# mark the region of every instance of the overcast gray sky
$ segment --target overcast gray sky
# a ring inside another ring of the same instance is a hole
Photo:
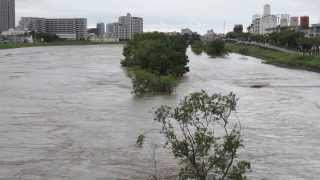
[[[208,29],[213,29],[217,32],[224,32],[224,21],[226,22],[227,30],[230,30],[234,24],[249,24],[253,14],[262,13],[262,8],[265,3],[271,4],[272,8],[272,13],[277,14],[287,13],[294,16],[307,15],[311,16],[311,23],[318,23],[320,19],[320,0],[16,0],[16,9],[17,21],[23,16],[48,17],[87,17],[89,27],[95,26],[96,22],[109,22],[116,21],[118,16],[126,14],[128,12],[135,16],[140,16],[144,18],[146,31],[151,31],[155,30],[162,31],[179,31],[181,28],[188,27],[203,34]]]

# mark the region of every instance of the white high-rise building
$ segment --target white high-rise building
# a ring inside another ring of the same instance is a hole
[[[280,27],[285,27],[289,26],[290,15],[288,14],[281,14],[280,19]]]
[[[271,15],[271,6],[269,4],[265,4],[267,5],[264,5],[264,9],[263,16],[267,16]]]
[[[23,30],[38,32],[54,34],[61,38],[68,39],[85,39],[87,36],[87,19],[85,18],[48,18],[26,17],[22,17],[19,23],[18,29]]]
[[[130,16],[132,15],[128,13],[126,16],[123,16],[119,17],[119,21],[115,23],[111,23],[106,25],[107,33],[110,37],[117,38],[121,40],[128,40],[133,39],[134,35],[135,34],[139,33],[143,33],[143,18]]]
[[[250,27],[250,32],[254,33],[255,34],[265,34],[269,32],[266,30],[271,29],[277,27],[278,18],[274,15],[272,15],[271,11],[271,7],[269,4],[265,4],[263,10],[263,14],[262,16],[258,15],[254,15],[253,17],[252,24]]]

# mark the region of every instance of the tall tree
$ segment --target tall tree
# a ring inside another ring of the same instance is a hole
[[[229,117],[236,108],[236,96],[232,93],[227,96],[223,96],[219,94],[215,94],[210,96],[204,91],[198,93],[194,93],[184,98],[184,99],[177,108],[173,108],[166,106],[162,106],[155,111],[155,116],[154,120],[161,124],[161,133],[166,137],[166,147],[171,150],[175,158],[179,159],[182,167],[181,174],[191,174],[199,180],[206,180],[209,173],[213,175],[215,180],[224,180],[228,179],[237,180],[246,180],[245,174],[250,168],[250,162],[240,160],[238,153],[239,148],[243,147],[240,131],[241,131],[241,126],[239,122],[229,120]],[[137,143],[141,145],[144,139],[143,135],[138,138]]]

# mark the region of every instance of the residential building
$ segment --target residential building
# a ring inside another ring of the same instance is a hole
[[[192,36],[193,33],[192,30],[188,28],[185,28],[181,30],[181,34],[184,35]]]
[[[143,33],[143,18],[130,16],[132,15],[128,13],[126,16],[123,16],[119,17],[118,22],[111,23],[106,25],[106,32],[107,36],[114,38],[117,38],[121,40],[128,40],[133,39],[134,35],[138,33]]]
[[[31,31],[42,33],[45,33],[46,31],[46,19],[44,18],[25,17],[24,18],[23,16],[20,20],[19,24],[17,28],[20,30]]]
[[[24,17],[20,20],[18,28],[22,30],[47,33],[56,34],[58,37],[66,39],[83,39],[87,37],[87,19],[85,18],[42,18],[28,17]]]
[[[271,14],[271,5],[267,4],[266,5],[265,3],[264,8],[263,16],[270,16]]]
[[[260,34],[266,34],[268,33],[267,29],[274,28],[277,26],[277,16],[273,15],[269,15],[267,16],[263,16],[260,21],[259,35]]]
[[[290,15],[288,14],[281,14],[280,19],[280,27],[285,27],[289,26]]]
[[[55,34],[61,38],[72,39],[83,39],[87,37],[87,19],[85,18],[57,18],[55,19],[46,19],[46,32],[49,33]]]
[[[111,36],[113,32],[113,23],[108,23],[110,24],[106,24],[106,34],[107,36]]]
[[[265,4],[263,10],[263,14],[262,16],[258,15],[254,15],[253,17],[252,24],[248,29],[251,33],[258,34],[266,34],[269,32],[266,30],[277,27],[278,18],[276,15],[272,15],[271,12],[271,7],[269,4]]]
[[[290,17],[290,26],[295,27],[299,26],[299,17]]]
[[[212,41],[216,40],[218,37],[218,36],[214,31],[213,29],[209,30],[208,30],[206,34],[201,37],[202,40],[205,41],[209,42]]]
[[[97,31],[97,35],[100,37],[103,37],[105,34],[105,27],[106,29],[105,23],[98,23],[96,26]]]
[[[258,34],[260,33],[261,17],[258,15],[254,15],[253,18],[251,27],[249,29],[250,32],[254,34]]]
[[[301,16],[300,19],[300,27],[303,29],[308,29],[309,27],[309,16]]]
[[[314,24],[310,27],[309,34],[308,36],[311,37],[320,37],[320,24]]]
[[[0,0],[0,32],[7,31],[7,30],[15,28],[15,0]]]
[[[243,31],[243,25],[241,24],[237,24],[236,26],[235,24],[233,31],[236,33],[242,33]]]

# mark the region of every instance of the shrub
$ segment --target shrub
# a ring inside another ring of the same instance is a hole
[[[239,53],[243,55],[248,55],[249,53],[249,49],[245,47],[243,47],[239,49]]]
[[[204,45],[202,41],[196,41],[192,43],[191,46],[192,51],[196,54],[199,55],[203,52],[204,48]]]
[[[137,95],[145,94],[146,93],[152,93],[161,92],[168,93],[172,93],[176,84],[176,79],[175,77],[171,75],[165,76],[158,76],[154,74],[144,70],[140,69],[135,69],[131,71],[131,76],[133,80],[133,92]]]
[[[225,48],[225,44],[223,40],[214,40],[216,41],[212,41],[208,43],[207,44],[205,50],[208,55],[212,57],[223,56],[226,54],[227,54],[227,52]]]

